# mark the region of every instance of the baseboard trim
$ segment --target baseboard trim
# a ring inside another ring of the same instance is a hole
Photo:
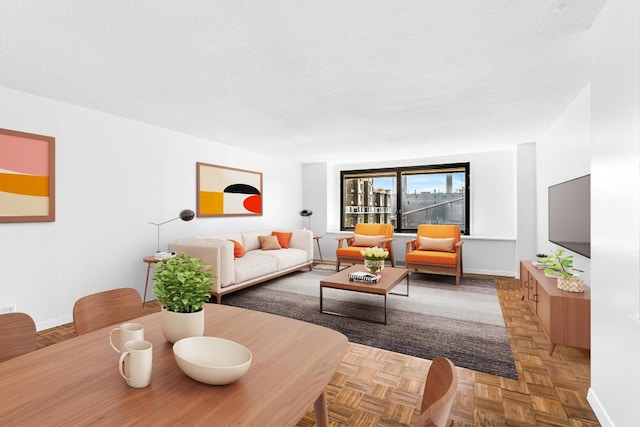
[[[512,271],[487,270],[483,269],[471,269],[465,268],[464,273],[476,274],[485,275],[501,276],[510,277],[514,277],[514,272]]]
[[[596,394],[594,390],[590,386],[587,396],[587,400],[595,414],[598,420],[603,427],[613,427],[615,426],[602,405]]]
[[[60,317],[41,322],[36,322],[36,331],[40,331],[48,329],[67,324],[73,322],[72,316],[64,316]]]

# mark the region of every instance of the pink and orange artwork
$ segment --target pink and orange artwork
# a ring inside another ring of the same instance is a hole
[[[262,215],[262,173],[197,162],[197,216],[201,217],[214,216],[239,216]]]
[[[55,138],[4,129],[0,129],[0,222],[42,222],[55,220]]]

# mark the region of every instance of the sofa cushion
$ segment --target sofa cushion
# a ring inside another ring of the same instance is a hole
[[[307,252],[301,249],[290,248],[288,249],[274,250],[263,252],[261,252],[265,255],[273,257],[277,262],[277,269],[280,270],[292,267],[303,263],[307,261]]]
[[[256,250],[261,248],[260,242],[258,236],[271,235],[271,230],[267,231],[260,231],[242,232],[241,235],[242,239],[239,240],[242,244],[246,251]]]
[[[363,257],[361,253],[362,247],[348,246],[350,247],[346,247],[338,248],[336,251],[336,256],[338,257],[342,257],[356,259],[363,259]]]
[[[365,247],[381,246],[381,240],[386,237],[383,235],[375,235],[371,236],[367,235],[354,234],[352,246]]]
[[[433,238],[420,236],[418,241],[420,250],[429,251],[454,252],[454,238]]]
[[[276,236],[280,245],[283,249],[285,249],[289,248],[289,242],[291,238],[293,233],[291,232],[283,232],[274,231],[270,234],[273,236]]]
[[[265,254],[272,252],[263,252],[258,250],[256,251],[249,251],[241,258],[235,259],[234,266],[236,283],[240,283],[249,280],[265,275],[271,274],[276,272],[278,268],[278,260],[274,257]]]
[[[188,238],[180,238],[176,240],[176,243],[181,243],[182,241],[186,241],[192,239],[205,239],[228,240],[235,240],[242,243],[242,236],[240,232],[233,232],[231,233],[226,233],[217,235],[201,236],[196,236]]]
[[[273,250],[282,249],[276,236],[259,236],[260,245],[262,250]]]
[[[441,265],[448,265],[455,266],[457,263],[457,254],[455,253],[436,251],[432,251],[416,250],[406,254],[406,263],[436,264]]]

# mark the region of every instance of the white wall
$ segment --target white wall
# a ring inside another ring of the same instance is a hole
[[[560,247],[548,241],[548,187],[552,185],[586,175],[591,173],[591,147],[590,116],[591,94],[590,87],[586,86],[554,123],[543,138],[537,144],[536,150],[537,234],[537,251],[549,253]],[[567,249],[567,254],[574,255],[574,267],[585,271],[580,274],[586,283],[590,285],[590,259]]]
[[[464,238],[464,268],[466,272],[475,273],[514,276],[516,272],[516,175],[516,157],[515,150],[504,151],[472,153],[461,155],[437,157],[422,157],[418,152],[416,158],[402,161],[384,162],[328,164],[307,164],[303,165],[305,186],[304,204],[314,211],[312,230],[317,234],[322,234],[321,245],[324,258],[335,261],[336,237],[345,234],[340,231],[340,171],[347,170],[470,162],[471,194],[471,236]],[[395,234],[394,249],[397,261],[404,262],[405,242],[416,235]],[[321,213],[316,219],[316,211]]]
[[[591,167],[592,201],[592,255],[591,270],[592,292],[592,322],[591,387],[588,398],[602,425],[640,426],[640,370],[637,365],[640,358],[640,324],[637,320],[640,296],[640,40],[640,3],[636,0],[608,0],[591,29],[592,48],[591,111],[592,151]]]
[[[516,258],[516,277],[519,277],[520,270],[519,265],[520,260],[532,259],[539,252],[537,242],[537,215],[536,166],[536,143],[526,143],[517,145],[517,176],[516,187],[517,203],[516,207],[517,227]]]
[[[263,215],[255,217],[197,218],[190,222],[175,221],[161,226],[161,249],[174,238],[203,234],[214,234],[229,230],[249,230],[301,227],[299,212],[302,208],[302,165],[282,164],[277,157],[267,157],[122,118],[6,89],[0,88],[0,128],[52,136],[56,138],[56,221],[47,223],[0,223],[0,305],[16,304],[18,310],[28,313],[35,319],[38,330],[70,322],[73,303],[80,296],[101,290],[125,286],[136,287],[142,295],[146,268],[141,258],[156,251],[156,227],[147,223],[175,218],[183,208],[196,209],[196,161],[263,172]],[[149,290],[148,299],[154,298]]]

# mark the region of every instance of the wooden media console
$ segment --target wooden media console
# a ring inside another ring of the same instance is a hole
[[[551,343],[549,354],[551,356],[557,344],[590,349],[590,298],[591,292],[589,287],[585,285],[583,293],[566,292],[557,288],[557,279],[545,276],[544,271],[536,268],[531,261],[520,261],[520,282],[524,300],[526,299],[548,337]]]

